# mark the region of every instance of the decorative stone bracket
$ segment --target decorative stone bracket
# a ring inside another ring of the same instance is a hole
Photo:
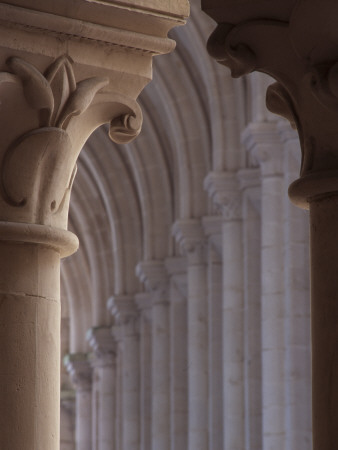
[[[9,102],[19,105],[12,114],[26,117],[12,133],[6,136],[7,145],[1,148],[1,196],[0,219],[4,220],[49,225],[61,228],[66,228],[71,187],[76,173],[76,161],[83,143],[93,129],[103,123],[110,121],[110,136],[116,143],[125,143],[132,139],[139,133],[142,121],[142,114],[136,102],[117,93],[110,92],[105,95],[102,90],[110,83],[108,77],[93,77],[76,82],[71,58],[64,55],[54,61],[43,74],[30,63],[17,57],[8,58],[7,62],[10,72],[0,72],[0,88],[10,94]],[[3,99],[3,115],[15,120],[8,112],[10,108]],[[22,124],[22,134],[17,135]]]
[[[302,160],[299,179],[290,186],[289,194],[294,203],[304,208],[308,208],[308,201],[325,193],[338,191],[338,129],[336,124],[338,117],[338,74],[337,51],[338,34],[335,20],[338,10],[337,2],[316,0],[286,1],[274,2],[273,9],[260,1],[253,2],[250,8],[240,7],[232,2],[209,1],[205,0],[202,6],[220,23],[208,40],[208,51],[222,64],[230,68],[233,77],[238,77],[253,71],[262,71],[278,80],[267,89],[267,105],[270,110],[287,118],[293,127],[298,129],[302,151]]]
[[[64,0],[57,2],[46,0],[42,8],[32,0],[20,6],[20,2],[8,2],[0,7],[0,33],[2,37],[0,49],[0,120],[2,131],[0,138],[0,221],[37,224],[66,229],[70,192],[76,172],[76,161],[84,144],[92,132],[103,123],[110,123],[109,134],[113,141],[120,144],[129,142],[139,134],[142,123],[142,113],[135,99],[151,78],[152,56],[172,51],[175,43],[166,36],[171,27],[183,24],[188,11],[187,0],[177,0],[166,6],[164,1],[152,8],[143,2],[139,5],[133,1],[119,2],[90,2],[79,0],[77,7]]]

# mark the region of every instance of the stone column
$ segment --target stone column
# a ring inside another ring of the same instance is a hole
[[[245,444],[244,410],[244,345],[243,333],[244,329],[243,272],[243,246],[241,211],[241,201],[239,187],[235,172],[210,172],[205,181],[205,186],[214,202],[222,211],[222,248],[223,270],[223,376],[224,380],[223,391],[224,425],[224,448],[228,450],[243,449]]]
[[[140,433],[141,435],[140,450],[147,450],[151,449],[152,423],[152,338],[152,322],[151,313],[152,301],[150,292],[143,293],[135,294],[135,301],[140,312],[140,404],[141,428]]]
[[[187,263],[186,258],[180,257],[170,257],[165,260],[165,266],[170,278],[169,292],[170,306],[170,402],[171,408],[170,415],[171,437],[171,450],[187,450],[188,436],[188,382],[187,369],[188,365],[187,352]]]
[[[136,272],[140,279],[145,285],[147,290],[151,292],[152,306],[151,312],[152,336],[152,435],[151,446],[152,450],[170,450],[170,358],[169,315],[168,276],[164,264],[159,261],[146,261],[141,262],[137,265]]]
[[[186,254],[188,263],[187,274],[188,280],[187,284],[188,324],[188,450],[205,450],[208,446],[208,330],[207,272],[205,249],[205,239],[200,219],[177,220],[173,227],[173,233],[180,246],[182,253]]]
[[[240,170],[237,174],[242,195],[243,227],[244,301],[244,355],[245,405],[245,426],[246,430],[245,447],[251,450],[262,450],[262,354],[261,349],[262,345],[261,338],[261,186],[261,176],[258,166]]]
[[[110,123],[110,136],[117,143],[127,143],[139,133],[143,117],[136,99],[151,77],[153,55],[169,52],[174,48],[174,42],[165,36],[173,26],[184,23],[184,18],[188,13],[188,1],[175,0],[169,4],[148,2],[139,5],[127,0],[122,7],[114,2],[89,2],[82,0],[75,2],[47,0],[41,3],[9,1],[1,4],[0,92],[1,98],[0,121],[1,128],[0,145],[0,301],[0,357],[3,368],[0,372],[0,403],[4,412],[0,417],[0,448],[15,450],[27,448],[37,450],[55,450],[59,449],[60,407],[60,259],[73,253],[78,247],[77,238],[67,230],[68,207],[72,185],[76,172],[76,161],[80,151],[90,134],[101,124]]]
[[[277,128],[275,123],[251,123],[243,134],[243,140],[247,149],[260,165],[261,181],[261,288],[262,366],[263,448],[285,449],[286,443],[286,395],[285,388],[286,384],[285,373],[286,351],[285,345],[286,335],[286,315],[284,277],[284,236],[283,181],[284,154]]]
[[[209,380],[209,450],[223,449],[223,399],[220,393],[223,389],[223,321],[222,317],[223,303],[223,291],[222,240],[222,218],[219,214],[218,216],[207,216],[202,219],[204,231],[208,239],[208,252],[207,256],[208,268],[208,330]]]
[[[76,390],[76,411],[75,436],[76,450],[92,450],[92,370],[90,363],[86,354],[78,353],[66,355],[65,364]]]
[[[338,259],[338,244],[336,231],[338,226],[337,205],[338,180],[337,77],[337,52],[334,43],[338,38],[336,21],[338,6],[337,2],[313,0],[293,3],[280,0],[271,5],[256,2],[251,8],[238,8],[236,2],[203,0],[203,6],[219,24],[209,41],[209,49],[215,58],[230,68],[234,77],[256,70],[269,74],[278,80],[267,89],[267,105],[270,110],[287,118],[293,127],[298,129],[302,151],[300,178],[291,184],[289,192],[292,201],[301,208],[310,209],[312,358],[313,430],[313,450],[325,450],[335,448],[338,438],[338,374],[337,345],[338,297],[336,268]]]
[[[286,421],[287,434],[286,439],[286,450],[306,450],[311,448],[311,436],[312,432],[311,419],[311,356],[310,305],[309,299],[310,291],[309,268],[309,242],[308,211],[298,208],[289,201],[286,194],[286,188],[298,175],[298,171],[301,155],[297,133],[292,129],[286,121],[282,120],[278,123],[278,130],[284,149],[284,183],[285,187],[284,204],[285,215],[284,234],[285,241],[284,250],[286,318],[286,406],[287,410]]]
[[[61,407],[60,428],[61,434],[60,446],[60,450],[75,450],[75,434],[74,436],[75,424],[76,398],[74,391],[62,391],[61,394]]]
[[[87,335],[87,339],[94,352],[90,361],[93,369],[93,423],[92,450],[115,450],[115,442],[115,403],[116,381],[116,344],[114,341],[109,327],[96,327],[88,330]]]
[[[121,403],[122,415],[121,419],[122,433],[122,446],[121,450],[139,450],[140,442],[140,357],[139,334],[139,314],[133,297],[127,296],[116,296],[109,299],[108,306],[115,319],[116,325],[113,326],[113,334],[116,340],[121,342],[121,357],[120,362],[122,366],[121,371],[122,384]]]

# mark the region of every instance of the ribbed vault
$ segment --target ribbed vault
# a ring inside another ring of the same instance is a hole
[[[177,47],[172,54],[155,59],[153,80],[138,99],[144,116],[143,128],[139,137],[130,144],[118,146],[110,141],[105,126],[98,129],[87,142],[81,154],[71,200],[69,226],[79,237],[80,247],[78,253],[64,262],[62,268],[62,293],[64,315],[70,314],[70,352],[86,351],[85,333],[89,327],[111,324],[110,315],[106,308],[107,299],[113,295],[134,294],[143,290],[135,274],[135,267],[139,261],[160,260],[179,254],[170,231],[176,219],[200,218],[213,212],[202,183],[210,171],[234,170],[244,164],[244,155],[239,142],[239,130],[245,121],[244,109],[245,95],[242,81],[235,80],[208,57],[206,50],[206,40],[213,27],[211,21],[200,11],[197,2],[192,2],[191,16],[186,26],[174,30],[171,37],[177,41]]]

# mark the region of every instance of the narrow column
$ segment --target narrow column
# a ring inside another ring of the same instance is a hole
[[[223,399],[220,393],[223,389],[223,346],[222,293],[223,279],[222,256],[222,216],[206,216],[202,220],[204,231],[208,239],[208,252],[207,256],[208,270],[208,324],[209,388],[209,450],[214,450],[223,449],[223,429],[224,425],[223,416]]]
[[[205,251],[205,238],[200,220],[190,219],[192,220],[180,220],[174,223],[173,232],[180,246],[183,253],[187,255],[188,266],[187,271],[188,276],[187,285],[188,294],[187,298],[188,306],[188,450],[204,450],[208,448],[208,325],[207,278],[207,271]]]
[[[260,165],[261,175],[262,220],[261,237],[261,271],[262,301],[261,312],[262,334],[262,356],[263,444],[263,448],[286,449],[286,410],[285,373],[286,351],[285,344],[286,334],[286,309],[284,279],[284,232],[283,189],[284,185],[283,174],[283,150],[277,128],[275,123],[258,123],[248,125],[244,135],[244,139],[253,159],[255,158]]]
[[[286,407],[287,411],[286,420],[287,435],[286,440],[286,450],[308,450],[311,446],[312,425],[311,420],[311,345],[310,318],[310,303],[309,298],[310,294],[309,265],[309,239],[308,212],[298,208],[290,202],[286,194],[287,186],[297,177],[301,153],[297,133],[283,120],[278,125],[278,129],[284,148],[284,176],[285,190],[284,201],[285,214],[284,235],[285,239],[284,248],[286,318]]]
[[[238,177],[242,194],[243,228],[243,244],[244,284],[244,377],[245,399],[245,448],[252,450],[262,450],[262,384],[261,319],[261,190],[260,186],[261,182],[259,167],[243,169],[238,172]]]
[[[148,261],[139,263],[137,267],[137,273],[140,279],[151,293],[152,304],[151,313],[152,345],[152,439],[151,446],[152,450],[170,450],[170,374],[169,317],[168,278],[164,264],[159,261]]]
[[[224,450],[242,450],[245,444],[244,409],[244,341],[243,334],[244,330],[243,271],[243,245],[241,214],[241,201],[238,181],[236,177],[236,173],[226,172],[221,173],[211,172],[205,180],[205,186],[213,200],[222,210],[222,249],[223,273],[223,373],[224,443]]]
[[[151,320],[151,309],[152,301],[150,292],[146,292],[144,293],[136,294],[135,299],[137,305],[140,312],[140,403],[141,429],[140,433],[141,435],[140,450],[147,450],[151,449],[151,439],[152,409],[151,401],[152,377],[152,343]]]
[[[60,425],[61,437],[60,444],[61,450],[75,450],[75,437],[74,433],[75,427],[75,406],[76,408],[75,393],[73,392],[62,392],[61,395],[61,410]]]
[[[115,450],[115,434],[115,402],[116,380],[116,345],[114,341],[109,327],[98,327],[92,328],[87,332],[87,339],[94,353],[91,359],[91,364],[93,368],[93,429],[92,450]]]
[[[170,278],[169,294],[170,302],[170,401],[171,409],[170,414],[171,436],[171,450],[187,450],[188,436],[188,382],[187,369],[188,365],[187,354],[187,262],[185,257],[172,257],[165,260],[165,265]]]
[[[76,450],[92,450],[92,370],[90,363],[86,354],[78,353],[66,355],[65,360],[65,364],[76,390],[76,413],[75,434]]]
[[[140,359],[139,336],[139,328],[138,311],[133,297],[127,296],[116,296],[109,299],[108,306],[115,319],[116,323],[113,327],[113,333],[115,338],[121,342],[122,357],[120,361],[122,364],[121,376],[122,388],[121,403],[122,415],[121,419],[122,431],[122,450],[139,450],[140,440]]]

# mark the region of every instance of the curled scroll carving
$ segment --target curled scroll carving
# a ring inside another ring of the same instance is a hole
[[[39,111],[41,127],[57,127],[65,130],[72,116],[81,114],[88,108],[97,92],[109,83],[108,78],[94,77],[76,83],[74,73],[72,67],[72,61],[70,57],[63,55],[57,59],[51,64],[43,75],[31,64],[19,58],[15,57],[9,58],[7,63],[13,73],[19,77],[22,82],[24,95],[29,105],[34,109]]]
[[[234,77],[238,77],[251,72],[256,69],[256,56],[250,47],[245,43],[240,40],[236,34],[237,28],[230,24],[222,23],[217,27],[209,38],[207,45],[208,52],[220,63],[228,67],[231,71],[231,75]]]
[[[142,115],[140,110],[138,115],[126,114],[118,117],[112,120],[110,124],[109,135],[111,139],[115,142],[119,144],[124,144],[129,142],[133,139],[140,133],[142,122]]]

